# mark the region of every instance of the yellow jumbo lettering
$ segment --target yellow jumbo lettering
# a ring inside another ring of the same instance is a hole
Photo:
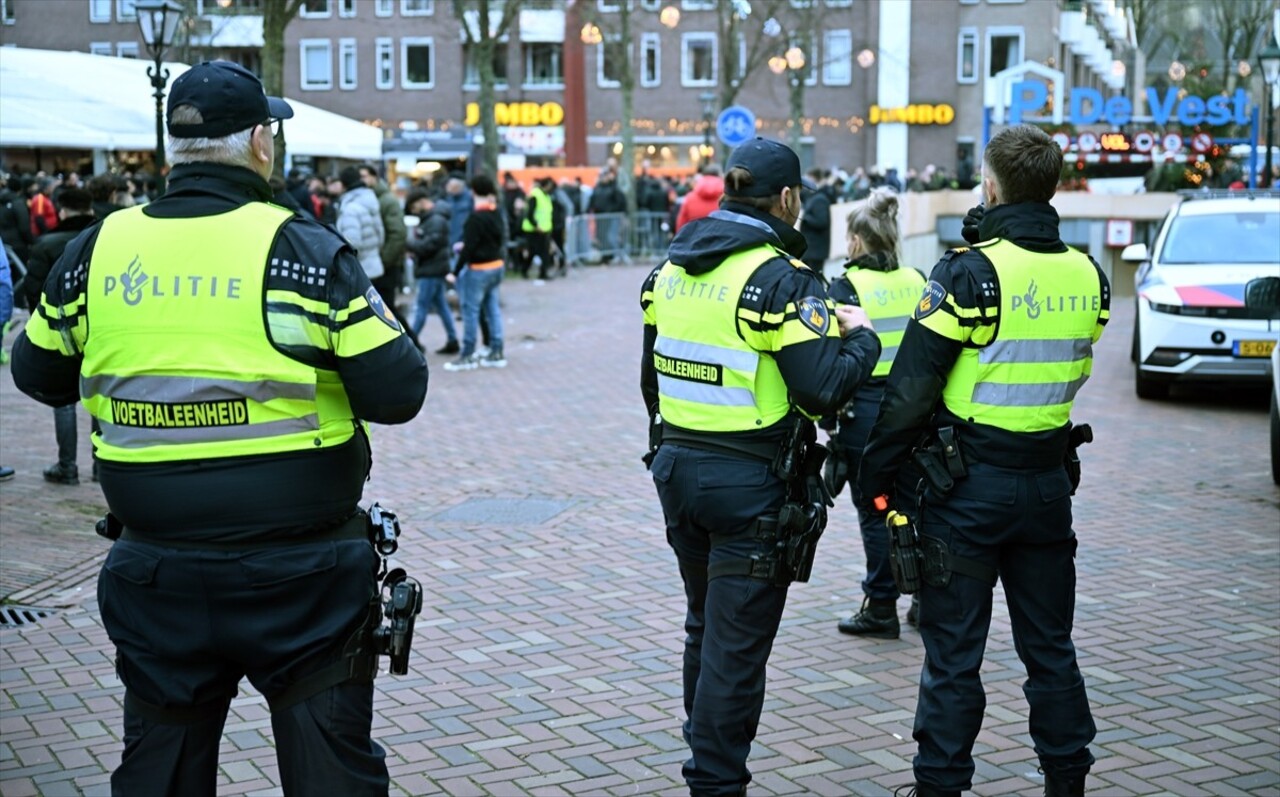
[[[464,124],[470,127],[477,126],[480,122],[480,107],[478,103],[473,102],[467,104],[466,108]]]
[[[557,103],[551,102],[541,104],[540,115],[540,120],[543,125],[550,126],[557,126],[563,123],[564,117],[564,111],[562,106]]]
[[[934,107],[934,115],[936,123],[942,125],[950,124],[954,120],[955,112],[953,106],[946,104],[939,104]]]

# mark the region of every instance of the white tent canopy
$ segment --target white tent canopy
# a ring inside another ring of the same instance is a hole
[[[156,146],[155,105],[147,69],[154,62],[73,52],[3,47],[0,51],[0,148],[61,148],[99,150],[150,150]],[[289,98],[296,115],[284,125],[289,157],[331,157],[358,160],[381,160],[383,132],[376,128]],[[165,66],[170,72],[169,85],[190,66],[166,61]]]

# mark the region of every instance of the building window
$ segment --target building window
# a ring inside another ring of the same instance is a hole
[[[136,9],[136,0],[117,0],[117,21],[136,21],[137,16]]]
[[[848,7],[852,7],[853,0],[826,0],[826,4],[828,8]]]
[[[411,89],[429,89],[434,87],[434,41],[432,37],[406,37],[401,40],[402,88]]]
[[[682,37],[682,85],[688,87],[706,87],[715,86],[717,81],[717,35],[713,33],[684,33]]]
[[[492,65],[495,84],[495,88],[506,89],[508,84],[508,44],[504,42],[496,42],[494,46]],[[480,82],[478,63],[475,58],[473,45],[464,45],[464,79],[463,88],[474,90],[479,88]]]
[[[331,41],[327,39],[302,39],[300,43],[300,87],[304,90],[328,90],[333,88],[331,48]]]
[[[611,33],[606,40],[596,45],[597,67],[597,86],[604,88],[616,88],[620,86],[621,75],[623,68],[622,60],[629,57],[629,47],[623,44],[619,35]]]
[[[641,67],[640,84],[645,87],[655,87],[661,84],[661,41],[659,33],[644,33],[642,37],[641,54]]]
[[[661,4],[661,0],[640,0],[640,5],[644,10],[655,11],[659,10]]]
[[[356,5],[356,0],[339,0],[338,15],[341,18],[354,18],[357,14]]]
[[[957,82],[964,84],[976,83],[978,78],[978,34],[976,28],[969,28],[959,29],[957,44]]]
[[[539,87],[563,87],[562,45],[558,43],[535,43],[525,44],[525,66],[524,85]]]
[[[302,18],[327,18],[331,16],[331,5],[330,0],[303,0],[302,4],[299,10],[299,16]]]
[[[376,0],[375,5],[375,15],[379,17],[390,17],[393,13],[394,0]]]
[[[117,57],[135,59],[139,57],[139,45],[135,42],[121,42],[116,45],[116,53]]]
[[[355,38],[344,38],[339,40],[339,86],[343,89],[355,89],[357,85],[357,44]]]
[[[6,25],[14,25],[16,21],[13,5],[13,0],[0,0],[0,20]]]
[[[824,43],[825,59],[822,64],[823,80],[824,85],[843,86],[852,85],[852,38],[851,31],[847,29],[826,31],[824,35]]]
[[[959,0],[960,4],[976,4],[980,1],[978,0]]]
[[[790,0],[790,4],[793,8],[802,9],[810,8],[813,4],[813,0]]]
[[[375,82],[378,89],[391,89],[394,85],[394,44],[392,38],[380,37],[375,40],[375,51],[376,75]]]
[[[987,77],[993,77],[1000,72],[1023,61],[1023,29],[1019,27],[995,27],[987,29],[986,40]]]
[[[620,6],[619,0],[597,0],[597,7],[599,12],[606,13],[616,12],[619,10]]]
[[[433,14],[433,0],[401,0],[400,7],[401,16],[424,16]]]
[[[111,21],[112,0],[90,0],[89,5],[89,18],[91,23],[107,23]]]
[[[717,0],[682,0],[682,8],[687,11],[708,10],[715,10],[717,5]]]
[[[89,46],[89,52],[94,55],[109,56],[113,55],[114,49],[111,42],[91,42]]]
[[[739,32],[737,35],[737,41],[738,51],[737,56],[736,77],[740,80],[745,79],[747,72],[747,63],[748,51],[745,33]]]
[[[804,65],[798,72],[803,75],[803,79],[806,86],[813,86],[818,84],[818,61],[817,40],[808,32],[793,34],[789,38],[789,46],[799,48],[804,53],[805,59]]]

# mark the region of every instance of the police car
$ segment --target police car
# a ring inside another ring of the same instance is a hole
[[[1163,222],[1152,248],[1141,242],[1124,248],[1121,259],[1140,263],[1135,280],[1137,304],[1132,350],[1135,367],[1135,387],[1139,398],[1164,398],[1175,381],[1225,382],[1253,381],[1272,383],[1271,355],[1280,336],[1280,306],[1245,306],[1246,285],[1261,278],[1280,278],[1280,191],[1185,191]]]

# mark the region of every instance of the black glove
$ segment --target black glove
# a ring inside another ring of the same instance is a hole
[[[833,499],[840,494],[848,479],[848,465],[840,451],[833,449],[824,464],[823,479],[828,493]]]
[[[964,240],[970,244],[977,244],[981,239],[979,230],[979,226],[984,216],[985,210],[985,205],[981,203],[970,209],[962,221],[962,227],[961,234]]]

